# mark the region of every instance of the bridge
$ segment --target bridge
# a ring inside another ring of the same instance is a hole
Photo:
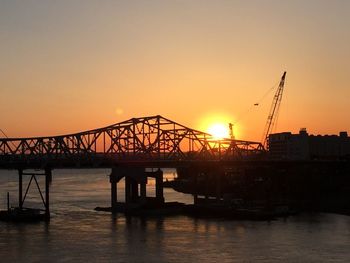
[[[241,160],[248,158],[253,158],[264,152],[264,148],[260,143],[240,140],[225,139],[217,140],[207,133],[192,129],[158,115],[148,117],[134,118],[102,128],[65,135],[27,138],[0,138],[0,168],[16,169],[21,168],[41,168],[50,167],[54,168],[91,167],[109,167],[122,164],[129,165],[140,164],[146,166],[160,166],[167,164],[173,167],[186,162],[220,161]]]
[[[49,201],[49,192],[52,175],[52,169],[63,168],[112,168],[112,172],[109,176],[111,185],[111,205],[112,211],[116,211],[118,207],[117,196],[117,183],[125,177],[125,197],[126,207],[149,203],[150,199],[146,197],[146,190],[147,178],[152,177],[156,179],[156,196],[152,202],[160,205],[164,203],[163,190],[163,173],[159,168],[169,167],[173,168],[188,167],[196,179],[199,174],[213,175],[223,175],[222,163],[231,164],[239,162],[250,162],[259,158],[264,152],[264,148],[260,143],[233,139],[215,139],[212,135],[185,126],[158,115],[148,117],[134,118],[102,128],[71,134],[55,136],[24,138],[0,138],[0,169],[17,169],[19,175],[18,179],[19,185],[19,209],[22,209],[27,193],[32,182],[36,183],[46,214],[46,218],[50,218]],[[45,198],[35,177],[45,175]],[[23,197],[23,178],[27,175],[31,176]],[[221,176],[216,176],[218,191],[217,198],[221,199],[220,184]],[[42,169],[44,173],[25,171],[29,169]],[[157,170],[148,171],[144,168],[156,168]],[[194,193],[195,201],[198,194]]]

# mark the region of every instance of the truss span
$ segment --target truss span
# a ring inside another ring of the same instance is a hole
[[[53,167],[58,163],[80,163],[85,161],[105,163],[123,161],[133,162],[190,161],[204,161],[227,160],[255,156],[263,151],[261,143],[228,139],[220,140],[214,140],[210,134],[189,128],[158,115],[148,117],[134,118],[102,128],[71,134],[59,136],[24,138],[0,138],[0,166],[5,167],[20,163],[28,165],[35,163],[42,165],[49,162]]]

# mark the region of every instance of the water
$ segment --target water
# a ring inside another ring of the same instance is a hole
[[[0,262],[145,262],[282,262],[350,262],[350,217],[332,214],[304,214],[270,222],[236,221],[221,219],[199,219],[183,216],[152,218],[128,218],[122,215],[113,216],[109,213],[96,212],[92,209],[97,206],[109,206],[110,191],[108,177],[109,170],[98,170],[54,170],[51,192],[51,206],[52,218],[50,223],[16,224],[0,222]],[[10,191],[13,206],[16,202],[17,173],[10,171],[0,171],[0,206],[6,208],[6,192]],[[165,189],[165,197],[167,201],[180,201],[188,203],[192,202],[192,196],[174,192],[170,189]],[[27,205],[40,207],[40,201],[33,184],[28,195]],[[123,184],[121,182],[118,186],[119,201],[123,199]],[[154,182],[149,181],[148,194],[154,196]],[[173,171],[167,170],[166,177],[173,177]],[[39,183],[43,184],[42,178]]]

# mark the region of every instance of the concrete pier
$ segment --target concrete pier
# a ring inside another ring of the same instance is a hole
[[[225,175],[225,170],[221,168],[217,167],[206,167],[205,169],[201,169],[197,167],[198,168],[192,168],[190,172],[193,181],[192,192],[194,199],[194,204],[197,204],[199,199],[198,195],[204,196],[204,198],[200,198],[201,203],[205,202],[208,203],[212,203],[214,197],[217,202],[221,202],[223,198],[222,183],[223,178]]]
[[[126,209],[128,209],[136,207],[157,206],[164,204],[163,178],[163,174],[162,170],[158,169],[155,171],[146,171],[145,168],[133,167],[112,167],[112,172],[109,176],[111,185],[111,207],[112,211],[118,211],[120,203],[118,203],[117,196],[117,185],[119,181],[123,178],[125,178],[125,204],[121,205]],[[155,197],[147,197],[147,188],[148,178],[155,178]]]

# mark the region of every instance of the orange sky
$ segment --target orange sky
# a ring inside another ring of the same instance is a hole
[[[350,131],[350,121],[348,117],[350,92],[348,77],[350,73],[350,1],[276,1],[185,1],[85,1],[22,1],[12,0],[0,2],[0,112],[0,126],[10,137],[64,134],[104,126],[133,117],[159,114],[196,129],[204,129],[209,119],[236,122],[237,138],[260,141],[272,99],[273,92],[256,107],[251,108],[280,78],[284,70],[288,71],[277,131],[296,131],[305,126],[313,134],[330,134],[345,130]]]

